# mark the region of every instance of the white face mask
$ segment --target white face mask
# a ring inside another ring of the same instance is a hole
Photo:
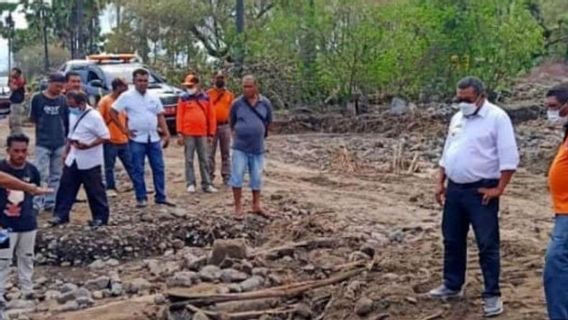
[[[471,103],[461,102],[458,106],[460,110],[464,116],[469,116],[473,115],[476,111],[478,107],[477,106],[475,103]]]
[[[197,90],[196,88],[190,88],[192,89],[187,89],[188,94],[192,95],[196,95],[194,94],[198,91]]]
[[[547,110],[547,118],[550,125],[557,126],[561,126],[567,123],[568,121],[568,117],[564,117],[560,116],[560,111],[558,110]]]

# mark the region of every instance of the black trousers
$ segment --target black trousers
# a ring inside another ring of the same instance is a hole
[[[81,185],[83,185],[87,193],[87,197],[93,220],[99,220],[106,224],[108,223],[109,215],[109,208],[105,188],[103,183],[102,170],[100,165],[93,168],[85,170],[79,170],[75,161],[71,166],[64,167],[59,188],[56,197],[56,203],[54,211],[54,216],[64,222],[68,222],[70,213]]]

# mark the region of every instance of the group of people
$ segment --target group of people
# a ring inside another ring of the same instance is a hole
[[[134,185],[137,207],[147,207],[147,192],[144,180],[145,157],[149,159],[155,190],[155,204],[176,206],[166,197],[163,152],[169,143],[170,137],[160,99],[148,91],[148,70],[138,69],[133,74],[134,87],[129,89],[126,79],[116,78],[112,83],[112,92],[100,100],[97,110],[88,105],[77,74],[51,74],[47,90],[35,95],[31,102],[30,119],[36,126],[36,166],[26,161],[29,139],[20,132],[13,132],[6,141],[8,158],[0,163],[0,204],[3,209],[0,219],[1,228],[10,229],[10,249],[0,249],[0,303],[13,252],[18,256],[19,278],[24,297],[33,298],[31,275],[33,268],[33,250],[37,226],[36,211],[40,208],[54,208],[53,226],[69,223],[69,214],[80,186],[84,185],[93,217],[92,226],[99,227],[108,223],[109,213],[107,194],[116,193],[114,166],[118,156]],[[466,277],[467,255],[467,237],[471,224],[477,242],[480,264],[485,286],[483,312],[486,317],[497,316],[504,311],[499,282],[500,270],[499,201],[519,164],[519,153],[511,120],[505,111],[487,100],[484,83],[476,77],[467,77],[458,82],[455,102],[459,109],[450,122],[448,134],[440,161],[440,170],[435,199],[443,206],[442,230],[444,249],[443,284],[429,292],[430,297],[445,299],[462,296]],[[236,98],[225,87],[225,76],[218,72],[214,77],[214,87],[206,92],[202,90],[197,74],[189,74],[183,83],[185,90],[178,101],[176,125],[179,145],[185,148],[185,174],[188,193],[196,193],[196,179],[193,167],[193,158],[197,152],[203,192],[218,192],[214,185],[216,148],[220,145],[222,162],[220,173],[223,183],[232,186],[235,205],[235,218],[244,218],[242,203],[243,176],[248,172],[253,196],[253,213],[264,214],[260,201],[264,161],[265,141],[272,118],[272,108],[269,100],[258,93],[256,81],[253,76],[245,76],[242,81],[243,96]],[[565,138],[550,169],[548,177],[556,217],[544,269],[544,285],[550,319],[568,319],[568,173],[568,142]],[[554,86],[546,95],[547,116],[550,124],[566,128],[568,124],[568,84]]]

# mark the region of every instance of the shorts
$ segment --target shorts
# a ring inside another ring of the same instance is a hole
[[[264,154],[253,154],[234,149],[232,154],[231,175],[229,182],[230,186],[237,188],[242,188],[246,171],[248,170],[250,179],[249,184],[250,188],[254,191],[260,191],[262,187],[262,177],[264,162]]]

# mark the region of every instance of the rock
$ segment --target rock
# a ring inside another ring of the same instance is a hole
[[[184,264],[186,268],[190,270],[197,271],[202,268],[206,264],[207,260],[199,258],[192,254],[187,254],[184,258]]]
[[[303,303],[298,303],[300,304],[297,304],[294,310],[294,313],[295,315],[305,319],[312,319],[313,313],[311,309],[307,304]]]
[[[57,300],[60,296],[62,294],[58,291],[54,290],[49,290],[45,292],[44,297],[45,295],[45,300],[49,301],[53,300]]]
[[[214,265],[207,265],[200,270],[199,275],[202,280],[212,282],[219,279],[221,275],[221,269],[218,267]]]
[[[73,291],[62,293],[56,299],[59,304],[64,304],[75,299],[75,292],[78,290],[74,290],[76,291]]]
[[[173,208],[170,212],[172,215],[179,218],[183,218],[187,216],[187,211],[181,208]]]
[[[208,318],[203,312],[199,311],[200,312],[195,313],[192,318],[192,320],[209,320],[209,316]]]
[[[161,305],[166,303],[167,301],[166,297],[162,294],[157,294],[154,298],[154,303],[158,305]]]
[[[170,287],[190,287],[199,277],[195,272],[187,271],[182,271],[184,272],[179,272],[175,273],[173,277],[169,279],[168,278],[167,285]]]
[[[404,100],[400,98],[396,97],[391,101],[389,112],[390,113],[396,115],[402,115],[407,113],[411,111],[416,108],[416,107]]]
[[[42,286],[46,284],[48,281],[49,280],[45,277],[41,277],[37,278],[34,282],[34,284],[38,286]]]
[[[102,290],[107,289],[110,285],[110,277],[106,276],[102,276],[95,279],[87,281],[86,285],[85,283],[85,288],[89,289],[90,290]]]
[[[272,285],[282,285],[283,283],[282,279],[277,275],[273,274],[272,274],[267,277]]]
[[[117,282],[111,284],[111,288],[110,293],[113,297],[121,296],[123,293],[123,287],[121,283]]]
[[[77,290],[78,288],[78,286],[72,283],[65,283],[61,288],[60,292],[62,293],[73,292]]]
[[[150,289],[152,288],[152,284],[147,280],[142,278],[137,278],[130,282],[127,286],[127,292],[132,294],[136,294]]]
[[[108,298],[112,297],[112,295],[111,290],[107,289],[103,290],[101,292],[103,296],[103,298]]]
[[[146,265],[150,272],[153,276],[158,276],[162,274],[164,269],[164,265],[160,262],[157,260],[148,260],[147,262],[146,260]]]
[[[13,300],[9,302],[8,302],[6,306],[6,307],[8,310],[17,309],[34,309],[35,307],[35,302],[30,300]]]
[[[92,295],[94,300],[100,300],[104,298],[104,294],[103,291],[94,291]]]
[[[22,294],[20,291],[14,291],[16,292],[11,292],[6,294],[7,300],[9,301],[16,300],[21,298]]]
[[[177,239],[172,242],[173,249],[179,250],[185,247],[185,243],[184,241],[180,239]]]
[[[83,287],[82,287],[75,291],[75,298],[80,298],[82,297],[91,298],[92,294],[91,293],[87,288]]]
[[[102,269],[106,266],[105,262],[99,259],[95,261],[89,265],[89,268],[97,270],[98,269]]]
[[[235,268],[237,269],[244,272],[248,274],[251,274],[253,271],[254,267],[252,263],[250,261],[246,260],[241,260],[240,265],[239,263],[240,267],[239,268]]]
[[[412,304],[417,304],[418,302],[418,300],[414,297],[407,297],[405,300]]]
[[[371,257],[364,253],[360,251],[356,251],[352,253],[351,253],[349,257],[349,261],[352,262],[371,259]]]
[[[395,242],[402,243],[404,240],[404,234],[402,230],[399,229],[394,231],[389,234],[389,238],[391,242]]]
[[[367,315],[373,310],[373,307],[374,301],[366,297],[361,297],[357,302],[355,306],[355,313],[360,316],[363,317]]]
[[[247,255],[247,247],[244,239],[231,239],[225,240],[219,239],[214,242],[212,251],[208,263],[215,265],[220,265],[226,258],[241,259],[245,259]]]
[[[143,222],[154,222],[154,216],[151,214],[145,214],[141,216],[140,220]]]
[[[55,311],[61,312],[65,312],[76,311],[80,309],[80,306],[78,302],[76,301],[70,301],[55,309]]]
[[[83,296],[82,297],[78,297],[75,301],[80,305],[78,306],[85,307],[90,307],[94,305],[95,304],[93,300],[89,297]]]
[[[253,291],[261,287],[264,283],[264,278],[260,276],[252,276],[252,277],[240,283],[241,289],[244,292]]]
[[[372,258],[375,256],[375,249],[377,246],[377,242],[375,241],[368,241],[361,247],[360,251]]]
[[[226,287],[228,288],[230,293],[238,293],[242,292],[242,289],[240,285],[238,284],[230,284]]]
[[[220,277],[222,281],[226,283],[237,282],[241,282],[247,279],[248,277],[249,276],[245,273],[234,269],[225,269],[221,271],[221,275]]]
[[[253,268],[252,270],[252,274],[264,277],[268,276],[269,271],[268,268],[260,267],[256,268]]]
[[[106,263],[106,265],[113,267],[119,266],[120,264],[120,262],[118,260],[114,259],[109,259]]]

